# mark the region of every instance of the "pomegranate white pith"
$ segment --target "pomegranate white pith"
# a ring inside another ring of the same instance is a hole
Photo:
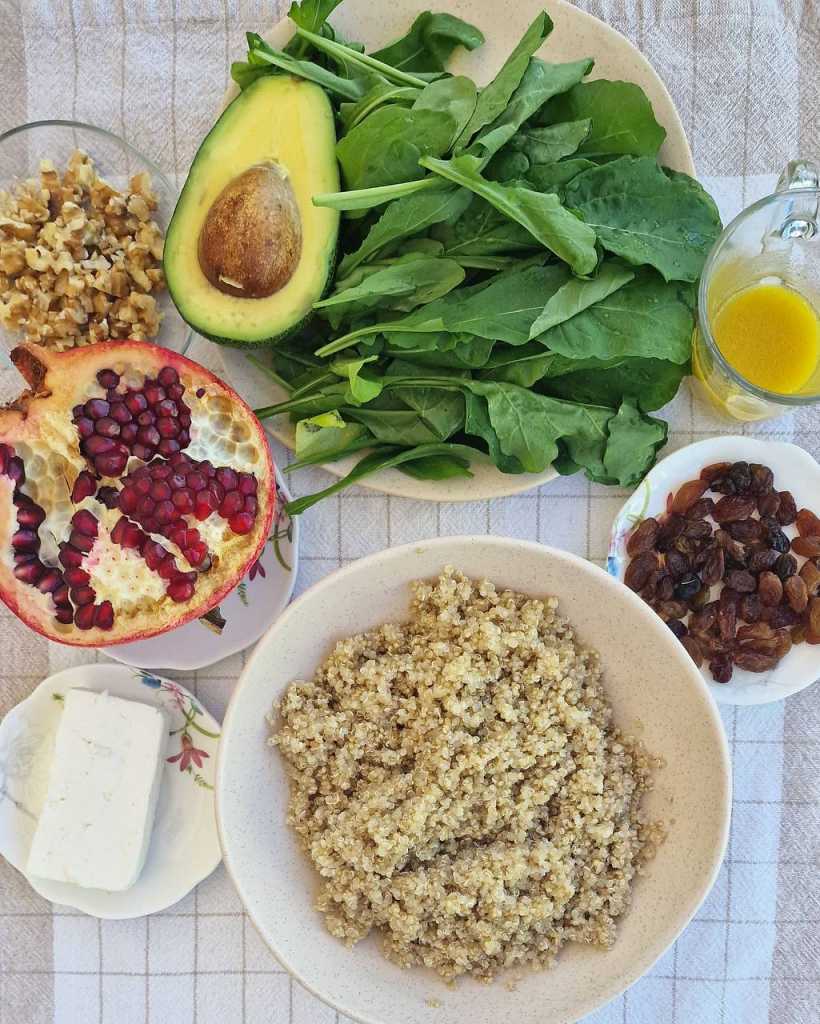
[[[106,343],[56,354],[27,344],[11,355],[31,389],[0,415],[0,598],[29,625],[54,640],[86,647],[122,643],[164,632],[211,610],[239,581],[265,544],[274,510],[275,484],[270,454],[259,422],[236,394],[206,370],[187,359],[144,342]]]

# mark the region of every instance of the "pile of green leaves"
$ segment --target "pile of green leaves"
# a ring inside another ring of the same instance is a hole
[[[563,474],[583,470],[594,481],[631,487],[648,471],[667,436],[667,424],[647,414],[672,399],[688,369],[696,282],[721,225],[715,204],[696,181],[657,163],[664,134],[643,91],[633,83],[587,79],[593,59],[554,64],[533,56],[553,28],[546,12],[538,15],[492,81],[482,88],[445,70],[455,47],[475,48],[484,41],[480,30],[448,14],[423,12],[401,39],[374,53],[338,37],[326,19],[340,0],[303,0],[290,8],[296,32],[286,49],[277,51],[251,33],[247,62],[233,66],[233,78],[244,88],[260,74],[292,72],[324,87],[337,111],[338,154],[345,190],[313,201],[343,211],[340,259],[332,293],[316,304],[314,321],[299,335],[273,350],[267,371],[288,391],[288,400],[257,412],[262,417],[288,412],[296,423],[296,467],[330,461],[368,449],[351,474],[320,493],[291,502],[292,515],[380,468],[393,467],[425,480],[469,475],[472,461],[489,458],[504,473],[539,473],[553,463]]]

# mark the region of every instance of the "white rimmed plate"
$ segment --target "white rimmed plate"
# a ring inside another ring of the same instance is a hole
[[[527,542],[480,536],[445,538],[393,548],[360,560],[330,574],[298,598],[261,641],[240,680],[226,714],[217,772],[217,813],[225,863],[256,926],[279,960],[309,989],[347,1015],[366,1024],[485,1024],[568,1024],[610,1000],[647,971],[691,919],[713,883],[725,850],[729,822],[731,779],[727,746],[717,709],[699,673],[670,632],[641,600],[594,565],[570,554]],[[503,977],[490,987],[467,979],[449,988],[424,968],[404,970],[384,959],[374,936],[350,949],[328,933],[314,903],[317,877],[286,821],[288,785],[279,753],[268,745],[267,716],[293,679],[308,679],[337,640],[381,623],[407,619],[411,580],[436,576],[445,564],[533,595],[555,594],[583,641],[601,652],[607,690],[619,724],[667,760],[646,803],[647,815],[668,821],[668,838],[635,886],[632,907],[619,924],[617,942],[609,951],[569,945],[553,970],[527,974],[510,989]]]
[[[458,51],[450,65],[453,72],[469,74],[480,84],[489,80],[510,53],[537,12],[545,7],[556,26],[538,55],[556,63],[592,56],[596,64],[590,77],[621,79],[637,83],[647,93],[659,122],[667,129],[667,138],[660,152],[661,161],[672,168],[694,175],[694,163],[681,121],[667,88],[649,62],[625,36],[598,19],[561,0],[449,0],[446,11],[476,24],[485,34],[486,42],[473,53]],[[396,470],[382,471],[362,480],[360,485],[385,493],[420,500],[472,501],[514,495],[549,481],[557,475],[551,467],[539,474],[503,475],[488,460],[475,459],[472,478],[454,478],[445,483],[416,480]],[[389,3],[374,3],[370,0],[345,0],[332,14],[331,21],[345,38],[363,40],[371,50],[404,33],[417,14],[431,7],[429,0],[395,0]],[[222,347],[220,353],[224,369],[222,374],[252,407],[258,408],[282,401],[286,394],[239,350]],[[264,422],[267,429],[286,446],[294,448],[293,426],[285,415]],[[276,45],[282,46],[292,34],[292,24],[285,18],[265,37]],[[356,455],[325,466],[333,475],[345,476],[361,457]],[[223,105],[234,98],[237,91],[233,85],[223,98]]]
[[[161,911],[179,900],[215,869],[221,859],[214,812],[214,776],[220,726],[195,697],[178,683],[148,673],[109,664],[94,664],[61,671],[43,681],[26,700],[14,707],[0,723],[0,853],[23,874],[39,814],[44,804],[55,735],[66,690],[80,687],[165,708],[171,727],[165,754],[166,760],[151,843],[143,871],[134,886],[123,892],[108,892],[26,876],[34,889],[46,898],[101,918],[118,919],[137,917]]]
[[[271,535],[265,549],[242,582],[221,602],[220,611],[226,622],[220,634],[196,619],[177,629],[150,639],[98,649],[115,661],[143,669],[171,669],[181,671],[194,671],[213,664],[245,649],[257,641],[287,606],[294,588],[298,569],[299,539],[299,520],[290,518],[284,511],[284,506],[292,498],[281,474],[276,467],[277,503]]]
[[[759,440],[742,436],[720,436],[691,444],[667,456],[655,466],[619,512],[613,524],[608,557],[608,571],[621,581],[629,561],[626,546],[629,534],[637,523],[646,517],[659,515],[666,510],[667,497],[687,481],[696,478],[704,466],[719,462],[749,461],[766,465],[773,471],[775,489],[792,491],[799,508],[806,507],[820,512],[820,466],[810,454],[794,444]],[[718,702],[741,705],[760,704],[783,699],[811,685],[820,675],[820,647],[803,643],[794,647],[771,672],[756,674],[735,667],[729,684],[716,684],[705,664],[701,674]],[[797,535],[794,525],[783,528],[789,538]]]

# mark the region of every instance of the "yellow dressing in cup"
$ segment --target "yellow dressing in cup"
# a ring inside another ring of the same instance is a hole
[[[718,310],[712,323],[712,333],[722,355],[741,376],[758,387],[780,394],[793,394],[803,388],[815,372],[820,358],[820,323],[812,305],[796,291],[779,284],[761,284],[733,294]]]

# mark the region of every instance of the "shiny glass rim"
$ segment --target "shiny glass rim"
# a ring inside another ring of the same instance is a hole
[[[751,383],[730,365],[721,352],[712,334],[706,315],[708,283],[715,265],[726,243],[739,225],[775,200],[781,200],[793,197],[813,197],[820,200],[820,190],[795,188],[776,191],[763,197],[741,211],[726,225],[710,251],[702,271],[698,291],[697,325],[699,333],[715,361],[729,379],[750,394],[764,401],[774,404],[797,408],[808,405],[820,403],[820,392],[813,394],[786,394],[770,391]]]

